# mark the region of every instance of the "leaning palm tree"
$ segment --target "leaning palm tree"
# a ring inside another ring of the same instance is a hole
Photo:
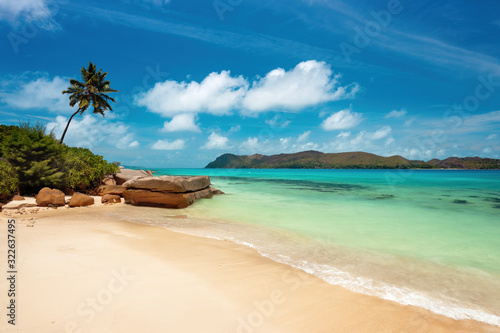
[[[104,111],[108,110],[113,111],[108,101],[117,102],[105,93],[118,92],[118,90],[110,89],[110,81],[104,79],[106,78],[107,72],[102,73],[102,68],[96,73],[96,66],[90,62],[89,63],[88,68],[82,67],[81,72],[81,82],[74,79],[70,79],[71,86],[62,92],[64,94],[72,94],[68,97],[70,101],[69,106],[74,107],[78,102],[78,110],[71,116],[61,137],[60,144],[62,144],[72,118],[78,113],[81,115],[87,110],[89,106],[93,106],[93,113],[100,113],[104,118]]]

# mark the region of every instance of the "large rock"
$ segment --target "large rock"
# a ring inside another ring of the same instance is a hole
[[[26,199],[22,196],[16,194],[16,195],[13,196],[12,200],[19,201],[25,200]]]
[[[121,201],[121,197],[117,195],[111,194],[104,194],[106,195],[102,196],[101,201],[102,204],[109,204],[120,203]]]
[[[102,185],[97,189],[97,193],[99,196],[103,196],[107,194],[111,194],[120,196],[121,198],[123,195],[123,191],[126,189],[121,185]]]
[[[116,185],[116,180],[111,176],[107,176],[105,177],[101,180],[101,184],[106,185]]]
[[[207,188],[210,184],[210,178],[206,176],[185,177],[179,176],[161,176],[159,177],[139,177],[129,180],[122,185],[126,188],[143,189],[160,192],[174,192],[178,193],[183,192],[193,192]]]
[[[43,188],[42,188],[36,196],[36,202],[39,207],[58,206],[64,206],[65,204],[65,196],[63,192],[57,189],[51,189],[47,187]]]
[[[89,206],[94,204],[94,198],[76,191],[71,198],[69,203],[69,207],[78,207]]]
[[[167,208],[185,208],[192,204],[195,200],[203,198],[211,198],[213,195],[211,190],[208,188],[193,192],[176,193],[168,192],[158,192],[145,189],[134,189],[128,188],[123,192],[125,203],[141,206],[149,206]]]
[[[117,185],[121,185],[127,181],[135,177],[150,177],[150,176],[146,171],[142,170],[122,169],[120,169],[120,172],[115,174],[114,177],[115,180]]]

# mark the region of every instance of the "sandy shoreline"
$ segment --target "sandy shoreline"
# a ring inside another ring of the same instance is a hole
[[[40,211],[36,214],[16,216],[17,263],[16,326],[8,325],[6,315],[8,282],[6,278],[0,279],[1,332],[500,332],[500,328],[466,320],[458,321],[421,309],[350,292],[342,288],[330,285],[316,277],[261,256],[254,250],[234,243],[180,234],[159,227],[135,224],[111,217],[114,211],[140,213],[141,207],[118,205]],[[7,269],[7,216],[0,216],[0,256],[5,276]]]

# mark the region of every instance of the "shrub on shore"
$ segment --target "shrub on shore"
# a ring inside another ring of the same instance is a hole
[[[11,197],[17,192],[18,188],[18,178],[16,173],[14,169],[6,160],[0,159],[0,202],[8,200]]]
[[[46,127],[39,123],[32,125],[28,123],[22,123],[18,126],[1,126],[2,137],[0,144],[0,151],[2,156],[8,163],[17,177],[16,190],[23,194],[34,194],[44,187],[58,188],[60,189],[69,188],[81,190],[87,189],[97,185],[106,174],[112,174],[118,171],[118,163],[109,163],[101,156],[93,154],[89,149],[70,147],[58,143],[53,133],[46,133]]]
[[[88,148],[67,147],[65,156],[67,169],[65,182],[66,186],[74,189],[78,189],[82,190],[88,187],[96,187],[104,176],[118,172],[118,162],[109,163],[101,156],[93,154]]]
[[[11,165],[14,169],[19,179],[19,190],[24,193],[33,193],[44,186],[53,187],[59,187],[63,185],[63,173],[60,167],[60,159],[64,151],[64,147],[59,144],[52,133],[48,134],[45,133],[45,126],[39,123],[32,125],[28,123],[22,123],[8,134],[2,141],[2,155]]]

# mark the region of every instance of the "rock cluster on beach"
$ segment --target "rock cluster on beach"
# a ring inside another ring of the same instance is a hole
[[[186,208],[198,199],[205,198],[210,198],[218,191],[210,187],[210,180],[208,176],[183,177],[181,176],[168,176],[150,177],[136,177],[128,181],[123,184],[124,189],[123,196],[126,203],[142,206],[148,206],[170,208]]]
[[[126,204],[168,208],[186,208],[197,200],[203,198],[210,198],[215,195],[224,193],[210,186],[210,178],[206,176],[185,177],[181,176],[163,176],[157,177],[153,176],[151,171],[125,169],[121,168],[119,173],[108,176],[102,180],[101,185],[96,192],[101,198],[101,204],[110,204],[121,203],[123,197]],[[64,192],[58,189],[53,189],[46,187],[41,189],[35,198],[16,196],[8,203],[0,207],[11,212],[22,209],[30,209],[43,207],[43,209],[62,207],[82,207],[95,205],[95,197],[78,192],[68,191]]]

